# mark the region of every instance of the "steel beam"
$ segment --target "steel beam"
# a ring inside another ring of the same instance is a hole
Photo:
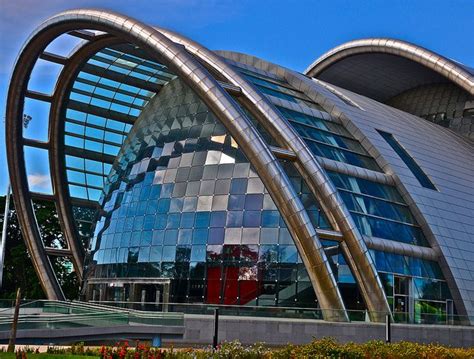
[[[65,156],[68,152],[64,143],[64,134],[65,124],[64,120],[68,103],[65,99],[68,97],[74,82],[81,68],[92,55],[109,44],[116,42],[111,36],[104,35],[94,37],[94,41],[89,42],[77,50],[68,60],[58,78],[51,106],[49,120],[49,136],[51,143],[51,150],[49,153],[49,160],[53,186],[56,199],[56,205],[61,226],[71,254],[71,259],[76,273],[80,281],[83,279],[84,260],[85,252],[77,230],[72,207],[72,202],[70,198],[66,171]],[[84,151],[80,157],[84,158]]]
[[[136,78],[121,74],[117,72],[107,71],[107,69],[91,64],[85,64],[81,70],[83,72],[102,77],[118,82],[127,84],[136,87],[144,89],[148,91],[156,93],[160,90],[162,86],[158,84],[156,84]]]
[[[25,95],[29,98],[38,100],[46,102],[51,102],[52,99],[50,95],[35,91],[29,90],[27,90]]]
[[[48,150],[50,149],[50,144],[49,142],[41,141],[36,140],[27,138],[23,138],[22,141],[23,145],[25,146],[43,149]]]
[[[254,167],[287,220],[289,229],[294,233],[295,241],[307,266],[312,268],[311,273],[326,272],[331,270],[322,248],[312,247],[312,251],[302,251],[302,245],[316,237],[316,233],[310,224],[309,217],[300,202],[280,164],[245,114],[227,93],[200,63],[191,56],[182,46],[178,46],[156,30],[130,18],[97,10],[70,10],[62,13],[51,18],[37,28],[23,49],[15,68],[19,78],[13,78],[10,100],[18,100],[22,97],[13,90],[22,86],[26,89],[25,75],[29,76],[35,60],[39,57],[47,43],[62,33],[79,30],[85,27],[96,30],[109,32],[141,47],[167,65],[186,82],[219,118],[243,151]],[[348,320],[333,276],[325,274],[325,279],[332,278],[324,287],[325,291],[318,292],[321,303],[327,310],[323,311],[326,318],[334,320]],[[7,122],[14,123],[18,118],[18,113],[7,113]],[[20,149],[11,149],[9,153],[10,157],[18,156]],[[320,283],[312,275],[313,285],[320,288]],[[49,284],[54,273],[44,278]],[[13,103],[9,108],[19,109],[20,105]],[[49,291],[47,296],[54,296],[54,291]],[[18,71],[26,67],[30,71]]]
[[[281,148],[296,154],[301,162],[300,147],[292,146],[293,142],[302,141],[295,132],[279,114],[264,96],[261,96],[259,91],[221,58],[213,52],[190,40],[170,31],[163,29],[158,29],[171,39],[183,45],[187,50],[197,57],[204,63],[226,79],[228,83],[240,88],[243,93],[238,98],[257,120],[273,137]],[[322,308],[329,308],[334,320],[347,320],[347,313],[328,259],[320,242],[317,233],[312,226],[311,222],[307,221],[303,228],[308,233],[304,236],[298,238],[298,233],[301,233],[301,227],[295,231],[289,226],[295,240],[296,245],[306,267],[314,289]],[[291,221],[293,214],[287,211],[287,205],[275,200],[276,204],[286,221]],[[304,158],[305,162],[315,158],[311,155]],[[297,199],[298,204],[302,206],[301,201]],[[300,170],[300,174],[304,175],[304,171]],[[308,151],[307,147],[303,144],[304,148]],[[289,190],[293,190],[291,184]]]
[[[69,35],[89,41],[93,40],[96,35],[95,33],[90,31],[84,30],[73,30],[68,33]]]
[[[73,256],[71,251],[69,249],[55,248],[50,247],[46,247],[45,250],[47,254],[51,256],[62,257],[71,257]]]
[[[41,59],[54,63],[62,65],[64,65],[67,63],[68,59],[69,58],[60,55],[44,51],[40,56],[40,60]]]

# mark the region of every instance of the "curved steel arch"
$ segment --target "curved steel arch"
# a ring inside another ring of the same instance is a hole
[[[233,85],[240,87],[244,99],[249,105],[249,109],[260,123],[282,147],[289,149],[295,153],[297,160],[295,164],[298,170],[308,184],[321,205],[327,208],[326,212],[334,225],[341,230],[351,253],[345,250],[346,254],[349,258],[356,256],[352,263],[355,265],[354,270],[366,304],[371,314],[371,319],[375,321],[384,321],[384,315],[377,315],[383,313],[389,313],[390,311],[383,287],[363,239],[339,194],[323,169],[302,139],[288,122],[270,102],[265,96],[261,95],[257,89],[237,71],[235,70],[218,55],[193,41],[171,31],[159,29],[173,40],[182,44],[189,51],[226,78]],[[289,74],[289,71],[274,64],[283,74]],[[242,54],[242,58],[252,58]],[[258,59],[262,64],[263,60]]]
[[[296,135],[290,143],[299,160],[297,167],[307,179],[308,183],[320,202],[329,204],[330,208],[344,239],[342,248],[351,266],[373,321],[385,321],[385,313],[390,313],[390,308],[380,279],[363,237],[357,227],[341,197],[319,162],[285,119],[278,114],[278,110],[273,110],[280,117],[282,125],[286,126],[285,130],[279,133],[282,137],[291,132]],[[253,56],[235,52],[220,52],[224,57],[228,57],[235,61],[250,64],[265,71],[273,72],[285,78],[289,83],[309,80],[303,76],[277,65],[265,61]],[[268,107],[274,108],[265,97],[261,100],[268,103]],[[305,86],[305,90],[309,90],[311,86]]]
[[[443,76],[463,89],[470,94],[474,96],[474,75],[455,62],[447,58],[422,47],[401,40],[386,38],[370,38],[350,41],[334,48],[317,59],[303,72],[310,77],[316,77],[326,69],[337,62],[354,55],[360,54],[383,53],[399,56],[413,61],[426,67]]]
[[[65,100],[75,80],[85,61],[98,51],[107,46],[117,43],[121,43],[121,41],[108,35],[100,35],[95,39],[83,45],[75,51],[69,58],[58,79],[51,105],[49,121],[49,137],[50,145],[49,158],[53,189],[55,196],[58,215],[62,229],[72,255],[75,270],[78,276],[79,280],[83,280],[84,254],[84,249],[78,235],[74,220],[70,195],[67,186],[68,181],[66,176],[64,148],[64,125],[65,111],[67,102]]]
[[[59,299],[62,293],[48,260],[40,255],[42,241],[36,226],[36,232],[29,226],[34,218],[31,202],[27,200],[28,185],[22,149],[22,136],[21,117],[24,97],[27,90],[27,80],[38,57],[50,41],[63,33],[85,28],[102,31],[115,35],[148,51],[153,57],[157,57],[175,71],[203,100],[218,117],[242,149],[268,189],[294,235],[296,244],[300,250],[305,249],[303,260],[313,274],[311,279],[319,300],[327,306],[323,312],[324,318],[334,320],[347,320],[347,316],[333,275],[324,252],[311,245],[315,233],[305,209],[300,202],[280,164],[247,117],[234,101],[208,72],[203,66],[181,47],[174,43],[155,29],[120,15],[96,10],[73,10],[56,15],[45,22],[32,34],[17,59],[12,77],[8,95],[6,128],[7,136],[11,137],[7,147],[10,174],[14,192],[20,194],[14,198],[20,211],[22,228],[25,229],[27,243],[35,258],[34,263],[45,291],[50,298]],[[320,271],[324,274],[322,279],[331,284],[321,291],[319,283]]]
[[[241,60],[247,62],[263,70],[273,71],[265,67],[270,65],[280,69],[284,73],[286,78],[290,84],[299,82],[308,84],[299,86],[304,86],[306,95],[311,95],[311,91],[318,96],[322,96],[314,87],[313,81],[290,70],[287,70],[276,65],[268,63],[255,57],[249,55],[232,52],[228,54],[234,59]],[[425,224],[424,233],[430,241],[431,247],[430,260],[441,260],[443,255],[437,246],[439,246],[438,242],[435,238],[430,227],[423,216],[419,215],[418,221]],[[410,202],[410,209],[415,213],[419,213],[419,210],[404,187],[399,180],[398,176],[395,172],[390,175],[392,179],[392,184],[401,192],[405,192],[409,196]],[[322,107],[327,107],[328,112],[336,113],[345,118],[345,120],[352,124],[353,122],[345,116],[343,112],[335,105],[330,100],[327,104],[321,103]],[[451,273],[442,271],[450,285],[450,290],[454,293],[459,292],[458,287],[454,280],[448,279],[452,277]],[[463,300],[455,300],[456,309],[465,316],[467,312]],[[378,157],[382,155],[374,145],[371,150],[376,152],[372,157]],[[421,258],[422,254],[426,249],[417,248],[416,255]],[[364,239],[367,246],[370,244],[371,248],[375,248],[373,243],[369,243]],[[413,247],[406,252],[413,251]],[[365,141],[370,141],[364,136]],[[383,242],[377,245],[383,246]],[[397,246],[404,246],[398,243]],[[389,242],[384,243],[389,245]]]
[[[79,239],[72,209],[71,197],[68,190],[68,179],[66,174],[65,155],[65,145],[64,141],[65,131],[65,113],[68,107],[67,98],[79,73],[90,58],[103,49],[111,46],[124,44],[123,40],[106,34],[97,35],[88,42],[79,44],[71,53],[66,62],[65,65],[58,78],[51,105],[49,120],[49,133],[50,145],[49,158],[52,180],[53,190],[55,195],[56,205],[61,226],[70,250],[76,273],[81,281],[83,277],[84,257],[84,250],[81,240]],[[128,74],[127,78],[132,75]]]

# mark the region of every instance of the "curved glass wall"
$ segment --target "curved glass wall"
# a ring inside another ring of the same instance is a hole
[[[113,162],[134,122],[148,102],[163,85],[175,77],[167,68],[160,64],[146,59],[146,55],[134,46],[123,44],[100,50],[84,63],[71,88],[65,114],[64,137],[66,174],[70,197],[93,202],[99,201],[106,178],[112,167]],[[91,239],[91,230],[96,214],[91,203],[91,208],[75,206],[72,210],[79,236],[86,242]]]
[[[420,228],[417,224],[407,205],[394,187],[377,183],[367,180],[339,173],[328,171],[329,176],[338,190],[343,200],[347,206],[359,230],[365,235],[387,239],[423,246],[429,246]]]
[[[97,225],[92,246],[93,258],[88,267],[89,297],[140,301],[143,290],[148,301],[194,302],[291,306],[317,306],[313,289],[292,238],[273,201],[248,161],[225,129],[197,96],[177,79],[164,87],[146,108],[128,138],[109,177],[102,202],[105,213]],[[119,279],[126,284],[120,289],[99,283],[102,279],[109,283],[111,278]],[[308,191],[296,177],[293,181],[300,188],[299,195],[308,197]],[[316,226],[325,223],[315,206],[313,219]],[[137,283],[136,278],[147,278],[147,285]]]
[[[65,116],[65,138],[67,174],[70,193],[72,197],[98,201],[104,184],[105,177],[109,172],[112,164],[134,122],[148,102],[163,85],[175,77],[166,67],[160,64],[135,55],[139,51],[128,45],[117,45],[111,48],[104,48],[91,57],[82,67],[72,86]]]
[[[347,131],[344,127],[333,121],[320,118],[290,109],[289,108],[291,103],[296,103],[300,106],[318,110],[324,112],[321,106],[310,100],[306,95],[301,92],[291,88],[291,86],[281,79],[272,78],[257,72],[237,67],[240,72],[274,103],[273,98],[275,97],[289,102],[288,107],[283,107],[281,104],[275,103],[276,107],[291,124],[307,144],[315,155],[373,170],[380,171],[380,169],[376,163],[363,148]]]
[[[329,171],[330,178],[338,189],[358,228],[364,235],[383,238],[423,246],[428,246],[425,238],[407,206],[394,187],[383,185],[373,182]],[[300,112],[275,104],[276,107],[306,143],[314,155],[373,170],[381,171],[374,159],[370,156],[356,139],[340,124],[333,121]],[[265,83],[275,91],[279,91],[288,96],[292,96],[296,90],[292,90],[289,85],[281,79],[273,78],[251,70],[238,68],[245,76],[259,88]]]
[[[371,254],[383,281],[385,291],[396,320],[403,322],[436,323],[445,322],[447,313],[452,305],[450,293],[437,263],[416,258],[371,250]],[[302,112],[283,106],[281,101],[274,101],[275,97],[299,104],[302,108],[309,107],[306,101],[311,101],[305,95],[305,102],[301,101],[302,96],[283,79],[246,68],[237,67],[242,73],[264,93],[297,132],[315,155],[380,172],[380,169],[374,160],[361,145],[342,125],[322,117],[328,114],[322,113],[320,117],[314,115],[315,111],[309,110]],[[414,217],[395,187],[378,183],[336,172],[326,171],[340,194],[359,230],[363,235],[391,240],[421,246],[429,245]],[[333,265],[333,270],[337,277],[339,287],[348,309],[363,308],[355,290],[355,281],[344,259],[338,242],[326,241],[322,242]]]

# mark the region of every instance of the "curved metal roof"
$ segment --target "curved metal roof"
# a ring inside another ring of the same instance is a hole
[[[403,92],[416,87],[436,83],[451,83],[455,84],[471,95],[474,95],[474,70],[422,47],[400,40],[384,38],[371,38],[347,42],[329,51],[317,59],[305,70],[305,74],[377,100],[383,102]]]

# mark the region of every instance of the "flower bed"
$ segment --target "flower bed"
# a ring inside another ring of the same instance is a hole
[[[387,344],[381,341],[371,341],[363,344],[351,343],[342,344],[331,338],[323,338],[304,345],[289,345],[279,348],[269,348],[260,343],[250,346],[244,346],[237,341],[224,343],[215,350],[209,347],[200,349],[172,349],[153,348],[137,342],[133,347],[126,342],[119,343],[115,346],[104,346],[99,349],[86,348],[82,345],[74,346],[69,349],[62,349],[48,348],[48,358],[72,358],[76,355],[94,357],[104,359],[231,359],[291,359],[306,358],[311,359],[324,358],[365,359],[369,358],[392,359],[400,358],[413,359],[464,358],[474,358],[474,347],[468,349],[452,348],[435,344],[427,345],[409,342],[402,342]],[[41,358],[41,354],[22,352],[17,352],[15,357],[20,359],[35,358]]]

